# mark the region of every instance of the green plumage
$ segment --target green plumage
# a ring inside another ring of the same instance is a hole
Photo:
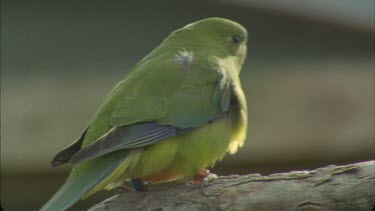
[[[247,32],[240,24],[222,18],[209,18],[188,25],[174,32],[147,56],[134,66],[124,79],[110,92],[101,108],[80,139],[56,155],[50,165],[55,166],[69,162],[75,164],[73,169],[64,185],[41,210],[65,210],[80,199],[103,189],[111,189],[121,185],[128,179],[138,179],[154,183],[189,179],[198,171],[213,165],[228,152],[234,153],[241,147],[246,136],[247,118],[246,100],[240,84],[239,74],[246,55]]]

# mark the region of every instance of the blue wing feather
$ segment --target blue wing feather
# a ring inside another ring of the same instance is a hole
[[[156,143],[173,136],[177,134],[179,129],[171,126],[162,125],[155,122],[145,122],[143,123],[138,123],[126,126],[117,127],[112,130],[98,140],[82,149],[75,154],[71,157],[70,162],[74,164],[106,154],[119,150],[140,147]]]

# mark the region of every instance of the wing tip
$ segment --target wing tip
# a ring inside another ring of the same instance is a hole
[[[61,165],[65,164],[69,161],[66,159],[62,156],[61,157],[61,152],[57,154],[51,161],[48,166],[51,168]]]
[[[65,162],[55,161],[53,160],[47,165],[51,168],[53,168],[58,166],[61,165],[65,164]]]

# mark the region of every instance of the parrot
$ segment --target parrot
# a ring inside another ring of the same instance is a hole
[[[246,57],[248,33],[245,27],[234,21],[218,17],[210,17],[189,24],[171,33],[153,50],[130,69],[118,84],[109,92],[100,108],[77,140],[58,153],[51,161],[50,166],[54,167],[64,164],[72,164],[72,169],[63,185],[41,209],[42,211],[51,210],[66,210],[76,203],[99,191],[115,189],[130,183],[136,191],[146,191],[145,184],[152,184],[188,180],[207,168],[211,168],[227,154],[234,154],[244,144],[247,133],[247,103],[240,79],[240,72]]]

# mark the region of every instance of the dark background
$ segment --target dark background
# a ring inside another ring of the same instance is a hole
[[[38,210],[64,181],[70,167],[49,169],[48,164],[53,155],[77,137],[100,105],[106,94],[134,64],[160,43],[170,32],[196,20],[212,16],[225,17],[243,24],[249,30],[248,57],[241,76],[249,107],[249,130],[247,144],[236,155],[227,157],[211,171],[221,174],[242,174],[258,172],[264,174],[292,170],[303,170],[331,164],[343,164],[374,159],[374,4],[373,0],[353,1],[322,1],[299,1],[295,0],[273,1],[234,0],[230,1],[144,1],[9,1],[1,1],[1,202],[4,210]],[[79,203],[73,210],[82,210],[112,194],[107,191]]]

